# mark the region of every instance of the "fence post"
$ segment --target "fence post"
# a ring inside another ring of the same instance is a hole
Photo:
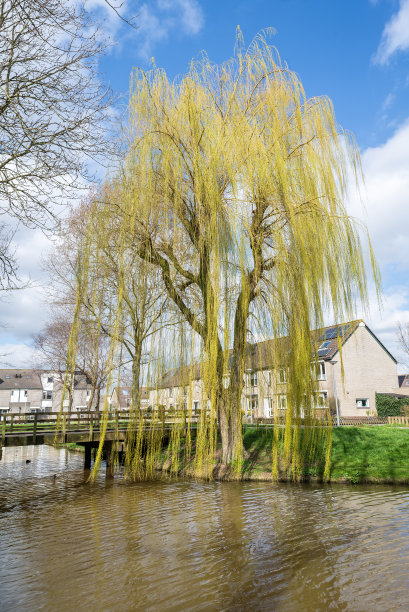
[[[33,433],[33,444],[35,445],[36,443],[37,424],[38,422],[38,413],[35,413],[34,416]]]
[[[93,416],[91,413],[89,423],[89,440],[92,441],[93,439]]]
[[[6,416],[4,413],[3,417],[2,430],[2,440],[3,444],[5,442],[6,428]]]
[[[13,414],[11,415],[9,416],[11,416],[10,427],[10,432],[14,431],[13,430],[13,426],[14,416]]]

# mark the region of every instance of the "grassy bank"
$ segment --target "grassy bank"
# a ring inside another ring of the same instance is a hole
[[[330,482],[338,482],[363,483],[363,482],[409,484],[409,429],[399,429],[388,426],[364,426],[362,427],[346,427],[334,428],[332,434],[332,442]],[[273,428],[247,427],[244,431],[244,441],[245,457],[241,477],[246,480],[271,480]],[[323,481],[325,449],[323,448],[314,462],[302,466],[301,479],[307,481]],[[279,451],[279,479],[283,481],[291,481],[291,471],[283,459],[283,453]],[[183,441],[182,439],[180,476],[193,476],[193,462],[183,464]],[[225,479],[238,478],[219,469],[220,450],[215,459],[215,477]],[[164,449],[161,463],[157,467],[159,471],[170,468],[166,449]],[[75,444],[63,444],[58,446],[71,450],[83,452],[83,447]]]
[[[332,444],[330,482],[350,482],[354,483],[365,482],[409,483],[409,429],[398,429],[385,426],[370,426],[366,427],[348,427],[334,428],[332,434]],[[264,431],[250,428],[245,431],[244,440],[246,455],[243,477],[251,479],[260,479],[267,475],[271,468],[271,453],[272,431]],[[324,468],[324,462],[322,458],[311,464],[304,464],[302,471],[302,477],[306,480],[321,480]],[[280,480],[290,480],[290,474],[283,461],[280,461]]]
[[[56,443],[55,446],[57,448],[63,448],[76,452],[80,452],[84,453],[84,446],[78,445],[75,443]]]

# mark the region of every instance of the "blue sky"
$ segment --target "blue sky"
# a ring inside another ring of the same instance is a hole
[[[132,66],[149,67],[151,57],[172,76],[185,72],[190,60],[204,48],[214,62],[222,62],[233,54],[236,26],[240,25],[247,44],[262,28],[273,27],[276,31],[273,41],[284,61],[300,76],[308,96],[327,95],[332,99],[339,124],[354,133],[361,151],[365,175],[364,212],[353,195],[349,205],[351,213],[363,219],[368,226],[382,272],[385,292],[383,312],[379,312],[373,298],[371,314],[365,318],[393,354],[400,356],[395,339],[395,321],[409,321],[409,231],[406,216],[409,200],[409,0],[147,0],[143,2],[128,0],[121,10],[125,17],[137,15],[138,30],[134,30],[116,17],[103,0],[88,0],[87,6],[101,22],[103,28],[114,44],[110,52],[100,63],[106,82],[126,96]],[[7,353],[2,362],[15,366],[27,364],[32,357],[30,336],[41,331],[45,316],[44,294],[47,278],[40,268],[40,259],[50,246],[46,237],[32,230],[22,230],[15,239],[22,277],[29,276],[37,282],[32,289],[17,293],[0,303],[1,318],[7,326],[0,335],[0,353]]]

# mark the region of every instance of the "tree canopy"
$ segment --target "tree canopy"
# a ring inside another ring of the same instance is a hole
[[[310,452],[313,438],[300,444],[301,417],[314,420],[314,405],[310,398],[316,387],[311,331],[323,325],[324,316],[330,311],[337,322],[353,316],[357,303],[367,304],[366,267],[358,229],[344,207],[350,172],[359,180],[361,162],[353,137],[338,126],[331,102],[327,97],[307,98],[299,78],[282,61],[262,34],[245,50],[239,34],[235,57],[222,65],[214,65],[205,54],[191,64],[188,72],[172,82],[161,68],[146,72],[136,68],[132,74],[127,129],[128,152],[121,172],[113,178],[97,213],[104,218],[115,206],[118,250],[125,253],[126,237],[132,234],[138,258],[159,271],[164,292],[188,325],[192,344],[200,347],[201,376],[210,411],[204,411],[196,446],[197,467],[208,466],[210,476],[218,429],[221,434],[223,463],[240,466],[242,459],[242,392],[248,342],[257,338],[288,336],[284,354],[276,342],[271,344],[271,360],[278,368],[281,363],[288,368],[285,452],[296,476],[302,453]],[[181,343],[168,343],[168,351],[182,354]],[[377,267],[372,257],[371,272],[378,283]],[[118,293],[130,282],[124,272]],[[122,268],[125,273],[126,263],[122,257]]]

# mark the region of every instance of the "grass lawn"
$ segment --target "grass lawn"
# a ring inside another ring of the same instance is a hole
[[[392,482],[409,483],[409,429],[399,429],[386,426],[369,426],[365,427],[346,427],[334,428],[332,434],[331,475],[331,482]],[[255,478],[271,470],[271,462],[272,430],[264,430],[260,428],[247,428],[244,433],[244,445],[247,457],[245,462],[243,474],[244,478]],[[323,460],[318,459],[314,464],[305,464],[303,468],[303,474],[306,479],[311,478],[321,479],[323,471]],[[284,481],[289,475],[281,460],[281,476]]]
[[[386,426],[368,426],[366,427],[349,427],[333,428],[333,439],[331,479],[335,480],[345,478],[354,482],[372,480],[376,480],[392,482],[409,482],[409,429],[399,429]]]

